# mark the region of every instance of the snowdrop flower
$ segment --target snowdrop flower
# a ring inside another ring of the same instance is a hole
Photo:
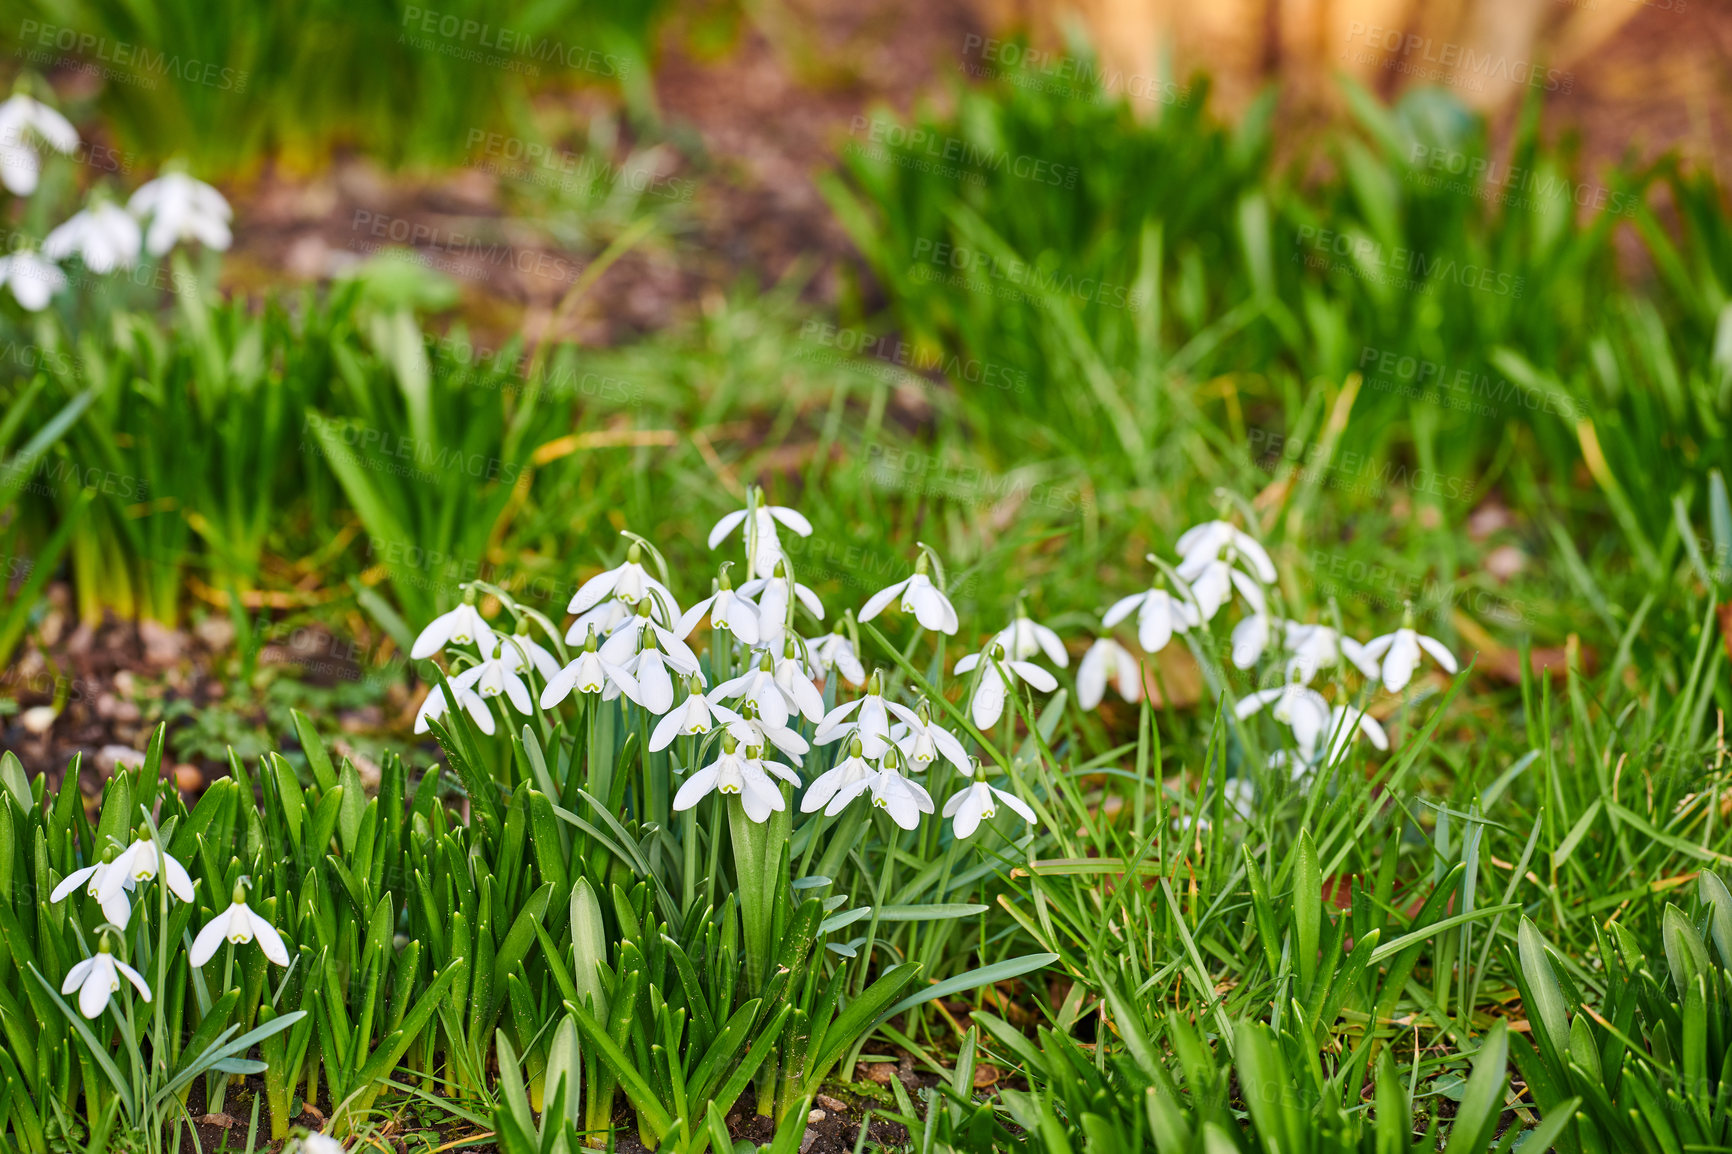
[[[495,731],[495,720],[482,697],[472,690],[457,685],[454,679],[451,685],[458,707],[468,713],[482,733],[491,736]],[[418,734],[429,732],[431,720],[443,717],[449,712],[449,706],[443,686],[434,686],[430,690],[417,712],[413,731]]]
[[[983,769],[976,767],[973,772],[974,780],[949,798],[945,804],[941,816],[954,819],[953,831],[956,839],[970,838],[982,824],[996,815],[998,801],[1002,801],[1027,822],[1036,823],[1038,819],[1032,808],[1013,794],[992,786],[985,780]]]
[[[738,699],[755,707],[759,715],[775,725],[786,725],[792,713],[798,706],[776,675],[774,661],[768,652],[760,654],[755,664],[739,675],[717,686],[715,692],[718,699]]]
[[[792,729],[769,718],[761,717],[755,705],[748,701],[741,713],[736,714],[717,706],[717,713],[726,722],[726,731],[738,743],[749,748],[771,745],[798,764],[811,747],[802,736]]]
[[[688,697],[679,707],[668,712],[658,723],[646,748],[653,752],[667,748],[677,736],[693,736],[708,733],[719,722],[739,715],[710,702],[698,677],[688,677]]]
[[[138,884],[157,877],[160,871],[168,891],[181,901],[190,902],[195,897],[192,883],[183,865],[164,850],[158,851],[147,826],[141,826],[135,835],[135,840],[115,859],[98,884],[97,898],[107,917],[111,910],[119,912],[123,891],[136,888]],[[126,921],[109,918],[118,928],[125,929]]]
[[[653,598],[669,622],[679,619],[680,613],[676,600],[666,586],[650,575],[641,562],[643,548],[634,540],[627,551],[627,559],[621,564],[586,581],[573,596],[568,605],[568,613],[581,614],[597,606],[606,598],[614,597],[630,605],[639,605],[646,597]]]
[[[935,806],[928,792],[917,782],[903,775],[900,769],[900,756],[893,745],[886,752],[878,770],[872,777],[869,788],[874,806],[886,811],[895,823],[904,830],[913,830],[918,826],[920,814],[933,814]]]
[[[42,248],[43,254],[53,260],[64,260],[76,253],[90,271],[101,274],[134,264],[139,256],[142,241],[138,223],[121,208],[111,203],[99,200],[76,214],[50,232],[45,239]]]
[[[564,640],[568,644],[581,644],[592,627],[603,639],[610,636],[634,617],[634,606],[615,598],[607,598],[595,606],[578,615],[566,633]]]
[[[1289,620],[1285,624],[1285,643],[1291,654],[1287,666],[1289,680],[1296,676],[1307,684],[1320,670],[1337,665],[1344,659],[1369,678],[1379,677],[1378,663],[1365,653],[1365,646],[1324,624],[1307,624]]]
[[[570,694],[574,688],[583,694],[600,694],[611,688],[617,692],[629,685],[635,690],[635,680],[631,674],[619,665],[605,658],[600,654],[594,630],[592,626],[581,653],[549,680],[540,697],[540,704],[543,709],[550,709]]]
[[[1175,633],[1182,633],[1201,622],[1195,607],[1175,597],[1163,587],[1155,586],[1142,593],[1133,594],[1121,599],[1108,609],[1103,619],[1103,626],[1109,629],[1116,626],[1134,611],[1137,615],[1138,641],[1145,652],[1152,655],[1165,648]]]
[[[1374,747],[1381,751],[1389,749],[1387,735],[1380,723],[1361,709],[1351,709],[1345,706],[1336,706],[1331,710],[1327,724],[1328,744],[1323,761],[1324,768],[1332,767],[1344,758],[1353,742],[1361,732],[1369,739]],[[1300,750],[1310,759],[1315,756],[1314,751]]]
[[[731,736],[724,734],[722,750],[716,761],[694,773],[681,787],[675,797],[672,809],[677,812],[690,809],[712,792],[739,797],[749,819],[757,823],[765,822],[772,812],[782,811],[786,806],[780,791],[770,778],[762,761],[741,748]]]
[[[787,626],[793,621],[792,604],[796,600],[821,622],[826,614],[822,602],[811,588],[789,579],[785,562],[777,561],[772,577],[752,579],[740,588],[742,593],[758,600],[760,643],[773,649],[783,641]]]
[[[981,673],[971,701],[971,716],[978,729],[989,729],[1002,715],[1006,696],[1015,681],[1019,680],[1042,692],[1049,692],[1057,688],[1057,681],[1050,672],[1029,662],[1009,658],[997,641],[981,652],[967,655],[956,662],[954,672],[960,675],[981,667]]]
[[[1455,674],[1459,667],[1454,655],[1437,639],[1417,633],[1413,627],[1413,616],[1410,604],[1404,613],[1403,624],[1397,631],[1373,639],[1363,647],[1363,655],[1372,660],[1381,659],[1381,674],[1385,687],[1391,692],[1400,692],[1410,681],[1419,663],[1422,649],[1431,655],[1446,672]]]
[[[252,883],[243,876],[233,889],[231,906],[206,924],[194,941],[189,956],[192,965],[197,968],[208,963],[224,940],[236,945],[244,944],[256,938],[265,957],[279,966],[289,965],[289,956],[282,938],[269,922],[251,910],[246,901],[246,888]]]
[[[20,249],[7,256],[0,257],[0,284],[8,284],[17,303],[27,311],[37,312],[46,307],[54,294],[66,286],[67,278],[58,266],[27,249]]]
[[[860,622],[869,621],[896,600],[903,612],[912,613],[923,628],[953,636],[960,627],[955,610],[943,592],[928,575],[929,557],[924,550],[917,560],[915,572],[907,578],[875,593],[862,608],[858,616]]]
[[[745,523],[745,555],[749,576],[771,573],[779,561],[785,557],[777,531],[778,522],[802,537],[809,537],[813,530],[809,520],[792,508],[758,503],[759,492],[752,488],[748,493],[748,507],[724,515],[711,529],[708,539],[708,547],[713,550],[738,527]]]
[[[23,93],[16,93],[0,105],[0,183],[17,196],[30,196],[37,186],[40,172],[40,160],[32,139],[39,140],[60,153],[72,153],[77,147],[80,138],[71,123],[59,112]]]
[[[525,656],[498,636],[491,636],[483,646],[484,660],[451,678],[450,683],[460,699],[471,691],[482,700],[503,695],[520,714],[532,713],[532,704],[528,688],[519,673],[524,669]]]
[[[639,601],[633,616],[616,628],[599,648],[602,659],[628,670],[637,655],[644,650],[646,636],[650,636],[659,644],[667,665],[689,675],[699,672],[699,663],[695,654],[675,630],[667,628],[651,616],[653,603],[648,596]]]
[[[698,676],[695,660],[688,669],[685,662],[676,663],[664,655],[657,645],[656,635],[648,629],[641,634],[639,652],[620,666],[632,679],[632,683],[620,682],[604,691],[602,700],[610,700],[622,693],[650,713],[659,716],[668,712],[673,706],[673,681],[669,669],[671,665],[687,676]]]
[[[1200,623],[1210,621],[1235,589],[1245,598],[1255,612],[1264,612],[1263,586],[1276,581],[1276,572],[1267,554],[1254,538],[1223,521],[1211,521],[1187,530],[1176,544],[1182,559],[1175,572],[1189,585]]]
[[[112,844],[96,864],[76,870],[61,881],[50,895],[51,903],[59,903],[83,884],[88,895],[101,901],[102,883],[120,852],[119,847]],[[112,894],[108,901],[101,903],[103,915],[108,922],[124,929],[130,918],[130,904],[124,892],[135,887],[131,879],[125,879],[120,892]]]
[[[519,674],[526,674],[532,669],[543,677],[544,681],[556,674],[561,667],[559,660],[553,653],[535,641],[528,633],[528,619],[520,619],[516,631],[510,635],[500,635],[502,650],[506,657],[514,662],[514,670]]]
[[[584,652],[578,654],[566,667],[549,678],[540,698],[541,709],[551,709],[576,689],[579,693],[602,693],[607,690],[614,690],[616,695],[627,686],[637,689],[636,679],[618,665],[603,657],[596,642],[596,632],[592,628],[584,642]]]
[[[814,676],[822,676],[833,670],[840,673],[848,683],[857,686],[864,684],[866,675],[852,641],[841,633],[832,632],[810,644],[808,651],[812,661]]]
[[[740,641],[749,646],[757,643],[760,636],[758,607],[740,593],[733,590],[726,571],[731,562],[725,562],[721,568],[716,591],[710,596],[690,607],[680,619],[674,631],[682,637],[688,636],[698,623],[707,615],[714,627],[731,633]]]
[[[1322,695],[1299,682],[1289,682],[1285,685],[1251,693],[1237,704],[1235,714],[1241,720],[1245,720],[1266,706],[1272,706],[1271,714],[1277,721],[1291,728],[1296,745],[1308,757],[1328,731],[1330,707]]]
[[[822,809],[827,816],[834,816],[868,788],[876,771],[863,756],[863,743],[857,734],[850,738],[846,756],[831,769],[817,777],[806,791],[801,803],[801,812],[810,813]]]
[[[890,730],[892,716],[907,724],[917,723],[918,717],[912,710],[898,703],[886,700],[882,695],[882,674],[875,671],[868,683],[864,697],[837,706],[822,718],[814,735],[814,744],[823,745],[840,740],[852,733],[859,735],[864,745],[865,756],[875,759],[882,756],[886,746],[891,745]]]
[[[180,240],[196,240],[212,250],[226,251],[233,240],[229,223],[233,213],[227,201],[215,188],[182,172],[167,172],[140,187],[129,200],[127,208],[137,219],[152,219],[146,237],[146,248],[155,257],[162,257]]]
[[[914,772],[922,772],[942,755],[946,760],[965,773],[972,771],[968,756],[960,741],[948,731],[931,721],[929,707],[923,699],[915,711],[916,719],[913,723],[899,722],[891,728],[891,737]]]
[[[1233,629],[1230,639],[1231,649],[1230,658],[1235,667],[1242,670],[1250,669],[1260,660],[1276,629],[1282,627],[1282,620],[1264,611],[1256,611],[1245,617]]]
[[[74,965],[68,972],[61,988],[61,994],[70,994],[76,988],[79,992],[78,1002],[80,1011],[87,1019],[96,1019],[108,1005],[113,993],[119,990],[121,975],[128,979],[146,1003],[151,1000],[151,992],[143,976],[126,964],[115,959],[110,951],[109,937],[105,932],[100,939],[97,954]]]
[[[1085,653],[1079,665],[1076,684],[1077,703],[1083,710],[1093,710],[1099,706],[1109,682],[1115,682],[1119,694],[1126,702],[1139,702],[1142,697],[1142,664],[1136,657],[1111,637],[1101,637],[1096,640]]]
[[[1042,652],[1059,668],[1068,667],[1069,657],[1061,639],[1051,628],[1031,621],[1019,600],[1015,619],[993,639],[1003,646],[1009,659],[1021,661]]]
[[[303,1137],[297,1150],[297,1154],[345,1154],[344,1148],[340,1142],[323,1134],[313,1133]]]
[[[450,644],[463,645],[482,642],[494,638],[494,632],[476,607],[476,592],[472,589],[465,589],[463,602],[451,610],[438,616],[421,631],[412,646],[410,655],[413,660],[424,660],[432,657]]]

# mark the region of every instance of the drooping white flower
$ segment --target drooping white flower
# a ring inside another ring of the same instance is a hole
[[[43,256],[59,261],[77,254],[90,271],[102,274],[120,267],[129,267],[137,261],[142,243],[140,229],[133,217],[117,205],[102,200],[82,210],[51,231],[43,241]]]
[[[615,598],[606,598],[598,604],[578,615],[567,631],[564,639],[567,644],[581,644],[592,628],[603,639],[609,637],[621,627],[631,621],[635,614],[635,606]]]
[[[20,306],[31,312],[38,312],[47,306],[54,294],[65,288],[68,279],[58,266],[27,249],[21,249],[7,256],[0,257],[0,284],[9,285],[13,296]]]
[[[1429,636],[1416,634],[1410,607],[1404,615],[1403,625],[1397,631],[1374,638],[1363,647],[1363,655],[1372,660],[1381,659],[1381,674],[1385,687],[1391,692],[1400,692],[1410,681],[1419,663],[1422,650],[1432,656],[1445,671],[1453,675],[1459,667],[1455,657],[1443,643]]]
[[[922,772],[942,756],[959,770],[970,772],[971,766],[965,748],[955,736],[931,720],[928,705],[922,701],[916,711],[916,721],[912,723],[898,721],[891,729],[891,738],[903,755],[910,769],[916,772]]]
[[[737,676],[716,686],[715,695],[719,701],[738,699],[741,703],[754,705],[760,716],[775,725],[786,725],[792,713],[798,706],[776,676],[776,665],[769,653],[759,653],[749,668]]]
[[[1282,628],[1283,620],[1265,611],[1258,611],[1246,615],[1234,628],[1230,637],[1230,658],[1234,667],[1244,670],[1254,667],[1261,658],[1276,630]]]
[[[670,666],[687,676],[698,676],[694,661],[692,668],[686,668],[684,662],[677,666],[657,647],[655,635],[647,630],[643,633],[639,652],[619,666],[631,676],[631,682],[621,682],[603,692],[603,701],[622,694],[650,713],[659,716],[668,712],[673,707],[674,691]]]
[[[1319,623],[1308,624],[1290,620],[1285,623],[1285,643],[1291,655],[1287,664],[1287,676],[1308,683],[1321,670],[1333,667],[1345,659],[1369,679],[1379,677],[1378,663],[1366,653],[1364,645],[1330,627]]]
[[[924,550],[917,560],[915,573],[873,594],[862,608],[858,616],[860,622],[868,621],[896,601],[903,612],[912,613],[923,628],[953,636],[959,628],[957,615],[949,600],[928,575],[929,560]]]
[[[708,539],[708,547],[713,550],[735,529],[745,524],[745,554],[750,576],[767,575],[773,572],[777,563],[785,558],[777,530],[778,522],[802,537],[809,537],[814,529],[805,517],[792,508],[758,503],[754,492],[748,496],[748,507],[726,514],[712,527]]]
[[[1020,602],[1014,620],[996,635],[994,640],[1002,646],[1010,659],[1021,661],[1042,653],[1060,668],[1068,667],[1069,657],[1062,641],[1054,630],[1029,619]]]
[[[920,815],[934,813],[934,804],[928,792],[917,782],[903,774],[898,766],[900,760],[893,747],[887,753],[880,767],[871,778],[869,786],[873,805],[886,811],[897,825],[904,830],[914,830],[918,825]]]
[[[919,719],[912,709],[882,697],[882,674],[874,673],[868,682],[866,693],[860,698],[837,706],[823,717],[814,734],[814,743],[820,745],[829,744],[857,733],[863,742],[865,757],[875,760],[883,756],[885,747],[891,744],[891,717],[912,725]]]
[[[631,686],[635,691],[635,680],[632,674],[618,664],[601,656],[593,627],[580,653],[548,681],[542,692],[539,703],[544,710],[554,707],[574,690],[586,694],[603,694],[611,690],[616,697],[624,687]]]
[[[1200,623],[1211,620],[1235,589],[1245,598],[1254,612],[1264,612],[1265,604],[1262,587],[1276,581],[1276,572],[1265,550],[1250,535],[1223,521],[1210,521],[1194,527],[1180,537],[1176,546],[1182,558],[1175,571],[1189,586]]]
[[[130,877],[124,880],[120,891],[113,893],[105,903],[101,900],[102,883],[119,854],[119,847],[111,846],[98,863],[74,871],[61,881],[50,894],[51,903],[59,903],[82,885],[90,897],[99,899],[105,920],[123,929],[127,924],[130,916],[130,903],[125,894],[136,886]]]
[[[996,815],[997,802],[1001,800],[1028,823],[1036,823],[1038,819],[1033,809],[1015,795],[991,785],[985,779],[983,769],[976,768],[974,780],[947,799],[941,817],[954,819],[953,829],[956,839],[970,838],[982,824]]]
[[[676,600],[664,584],[649,574],[641,562],[642,547],[634,540],[628,548],[626,561],[589,579],[575,592],[568,605],[568,613],[582,614],[598,605],[606,598],[615,597],[630,606],[639,605],[646,597],[654,600],[665,621],[671,624],[680,618],[680,610]]]
[[[231,906],[208,922],[194,940],[189,956],[192,966],[199,967],[208,963],[224,940],[236,945],[246,944],[256,938],[265,957],[279,966],[289,965],[289,956],[284,942],[277,930],[265,919],[250,909],[246,901],[246,886],[250,883],[243,877],[234,888]]]
[[[28,197],[36,190],[40,173],[40,160],[36,146],[37,140],[64,154],[74,152],[80,139],[71,123],[59,112],[23,93],[16,93],[0,105],[0,181],[12,194]]]
[[[811,643],[807,649],[813,664],[813,676],[822,676],[833,670],[840,673],[848,683],[857,686],[864,684],[866,673],[851,640],[839,632],[831,632]]]
[[[1221,795],[1226,817],[1242,821],[1249,821],[1253,815],[1253,803],[1256,789],[1249,778],[1235,777],[1226,781]],[[1203,833],[1212,828],[1212,821],[1208,815],[1212,810],[1212,799],[1205,798],[1193,831],[1189,815],[1174,819],[1173,826],[1181,832]]]
[[[675,629],[667,628],[652,615],[654,604],[651,598],[645,597],[638,602],[636,612],[613,631],[598,648],[603,659],[620,667],[630,669],[636,656],[646,647],[645,636],[653,636],[668,666],[686,675],[698,673],[700,667],[696,655]]]
[[[108,935],[103,934],[96,955],[78,962],[68,971],[61,988],[62,995],[79,990],[78,1006],[86,1019],[96,1019],[109,1004],[112,994],[119,990],[122,975],[128,980],[146,1002],[151,1001],[151,992],[143,976],[126,964],[115,959],[110,951]]]
[[[481,615],[475,603],[475,594],[472,589],[465,591],[464,602],[437,617],[422,630],[411,647],[410,655],[413,660],[429,659],[450,644],[463,645],[482,642],[494,637],[494,631]]]
[[[757,823],[766,821],[771,814],[786,808],[780,790],[771,779],[762,760],[749,755],[749,750],[737,745],[731,736],[724,735],[722,749],[716,761],[692,774],[676,793],[672,808],[677,812],[691,809],[712,792],[739,797],[749,819]]]
[[[1049,692],[1057,688],[1057,681],[1050,672],[1029,662],[1009,658],[1001,645],[994,641],[983,651],[966,655],[955,664],[954,672],[959,675],[973,671],[979,665],[981,671],[970,705],[971,716],[977,728],[988,729],[1002,716],[1005,699],[1016,681],[1020,681],[1041,692]]]
[[[480,731],[490,737],[495,731],[495,720],[485,701],[473,690],[459,686],[453,681],[451,685],[458,707],[468,713]],[[443,717],[449,712],[449,705],[443,686],[433,686],[418,709],[413,730],[417,734],[429,732],[431,720]]]
[[[739,744],[747,748],[774,747],[798,765],[811,747],[804,737],[788,726],[759,715],[754,703],[747,702],[741,714],[717,707],[717,715],[723,719],[727,733]]]
[[[140,187],[129,200],[127,208],[136,218],[151,220],[146,236],[146,248],[153,256],[162,257],[179,241],[196,240],[212,250],[226,251],[233,241],[229,223],[233,213],[227,201],[215,188],[184,173],[167,172]]]
[[[1164,649],[1175,633],[1182,633],[1199,623],[1197,611],[1193,606],[1175,597],[1164,588],[1153,587],[1146,591],[1122,598],[1107,610],[1102,624],[1110,630],[1135,611],[1137,615],[1138,641],[1145,652],[1152,655]]]
[[[868,788],[876,770],[864,757],[862,742],[857,735],[850,738],[846,755],[829,770],[817,777],[807,789],[801,803],[801,812],[810,813],[823,809],[827,816],[834,816]]]
[[[658,723],[648,744],[648,749],[653,752],[667,748],[678,736],[693,736],[707,733],[724,719],[738,715],[713,703],[710,699],[714,692],[707,696],[697,677],[690,677],[688,681],[688,696],[679,706],[666,713]]]
[[[1361,732],[1369,739],[1374,747],[1381,751],[1389,748],[1388,737],[1380,723],[1363,710],[1337,705],[1331,711],[1327,725],[1327,749],[1323,761],[1324,768],[1332,767],[1343,759],[1354,741]]]
[[[532,669],[541,676],[544,682],[556,674],[562,666],[553,653],[533,639],[528,632],[528,620],[520,620],[515,633],[497,635],[500,640],[504,657],[512,662],[512,669],[520,675],[527,674]]]
[[[532,712],[533,707],[529,689],[520,675],[525,656],[498,635],[491,635],[483,645],[484,659],[478,664],[464,670],[449,680],[453,690],[459,697],[470,691],[482,699],[504,696],[519,713],[527,715]]]
[[[791,605],[795,600],[802,605],[819,621],[824,620],[825,612],[822,602],[811,588],[787,578],[785,564],[779,561],[771,576],[750,580],[740,588],[742,593],[756,599],[758,607],[759,643],[774,650],[782,645],[792,618]]]
[[[134,889],[141,883],[158,877],[160,871],[167,890],[181,901],[190,902],[194,897],[193,884],[183,865],[165,850],[158,851],[147,827],[141,827],[135,835],[135,840],[118,855],[98,884],[97,898],[109,920],[120,928],[125,929],[126,919],[117,920],[111,914],[120,910],[119,900],[126,889]]]
[[[1139,659],[1110,637],[1101,637],[1096,640],[1085,653],[1079,665],[1076,684],[1077,700],[1080,709],[1091,710],[1097,708],[1103,698],[1107,684],[1115,681],[1119,695],[1127,702],[1135,703],[1142,699],[1142,665]]]
[[[1245,697],[1236,705],[1235,713],[1242,721],[1266,706],[1272,706],[1271,716],[1291,729],[1296,744],[1301,751],[1314,751],[1319,741],[1326,735],[1331,709],[1320,693],[1298,682],[1289,682],[1284,685],[1256,692]]]
[[[674,630],[682,638],[687,636],[705,616],[709,617],[713,627],[732,633],[737,639],[748,646],[756,644],[760,637],[759,609],[740,591],[733,590],[729,581],[725,562],[719,578],[717,590],[708,597],[691,606],[680,619]]]
[[[311,1133],[302,1138],[296,1154],[345,1154],[344,1148],[340,1142],[321,1133]]]

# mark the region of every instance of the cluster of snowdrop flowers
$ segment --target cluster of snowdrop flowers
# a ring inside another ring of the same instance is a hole
[[[766,504],[754,489],[745,508],[721,518],[708,536],[713,549],[740,532],[745,579],[735,588],[731,561],[723,561],[709,594],[683,609],[668,582],[666,564],[650,542],[631,533],[624,561],[582,583],[566,607],[573,620],[564,630],[492,586],[470,585],[459,605],[430,622],[410,648],[415,660],[445,655],[447,677],[429,690],[417,714],[416,732],[460,710],[486,735],[497,731],[493,697],[518,714],[622,698],[656,718],[646,746],[655,753],[688,739],[688,774],[671,800],[673,812],[690,810],[711,794],[737,797],[750,820],[761,823],[789,807],[781,784],[804,790],[798,809],[834,816],[862,798],[909,831],[938,809],[919,777],[941,759],[969,781],[944,807],[959,837],[969,837],[1003,805],[1032,822],[1035,810],[989,782],[957,736],[935,721],[929,702],[904,705],[885,696],[883,673],[866,674],[853,621],[826,627],[826,608],[815,592],[798,581],[781,534],[811,535],[812,524],[792,508]],[[1018,617],[987,646],[993,660],[980,668],[972,693],[977,724],[996,722],[1008,692],[1018,680],[1043,691],[1057,687],[1051,673],[1024,660],[1036,651],[1062,666],[1069,661],[1057,636],[1018,611]],[[942,563],[922,544],[912,575],[871,596],[857,617],[863,622],[892,607],[911,615],[927,630],[954,635],[959,619],[943,588]],[[834,748],[834,763],[806,786],[799,770],[816,747]],[[479,609],[482,592],[491,593],[516,621],[507,629],[489,622]],[[706,619],[711,630],[709,661],[701,662],[690,641]],[[861,695],[827,708],[845,685],[864,689]],[[959,673],[976,668],[964,657]]]
[[[62,994],[79,993],[78,1004],[83,1017],[94,1019],[102,1013],[125,977],[147,1003],[152,995],[144,976],[113,955],[113,938],[123,936],[131,919],[133,898],[144,884],[156,879],[165,887],[166,895],[182,902],[193,902],[196,893],[184,865],[163,848],[148,825],[142,825],[128,846],[111,845],[96,864],[72,872],[51,891],[50,902],[59,903],[81,888],[97,901],[105,920],[99,928],[97,953],[75,964],[63,979]],[[246,891],[251,881],[243,876],[234,887],[230,906],[208,921],[190,946],[189,959],[195,967],[207,964],[224,941],[239,946],[256,940],[268,961],[285,967],[290,963],[287,948],[276,928],[247,905]]]
[[[76,256],[91,273],[104,274],[134,265],[143,251],[160,259],[178,243],[196,241],[213,250],[225,251],[232,242],[230,205],[216,189],[180,171],[167,171],[137,189],[123,208],[98,189],[85,207],[49,232],[38,250],[22,246],[0,258],[0,284],[9,287],[16,302],[28,311],[40,311],[70,282],[59,264]],[[38,187],[43,150],[71,154],[79,144],[78,134],[66,117],[21,90],[0,104],[0,184],[17,196],[30,196]]]
[[[1203,627],[1236,599],[1244,612],[1231,631],[1229,657],[1236,669],[1253,670],[1272,647],[1283,654],[1282,684],[1255,692],[1236,703],[1235,712],[1241,721],[1264,709],[1292,732],[1295,757],[1279,750],[1272,760],[1289,766],[1295,776],[1340,762],[1357,736],[1366,736],[1378,750],[1388,748],[1387,734],[1362,705],[1333,704],[1311,684],[1325,671],[1352,669],[1394,694],[1407,688],[1425,653],[1451,674],[1459,670],[1455,657],[1439,640],[1416,633],[1410,609],[1398,630],[1362,643],[1327,624],[1284,619],[1272,612],[1270,595],[1279,575],[1266,549],[1249,533],[1225,520],[1210,520],[1189,529],[1177,539],[1178,563],[1172,567],[1150,554],[1158,573],[1150,589],[1118,599],[1103,616],[1104,633],[1093,642],[1081,661],[1077,679],[1078,703],[1085,709],[1097,708],[1111,684],[1127,702],[1139,702],[1144,692],[1142,660],[1109,632],[1135,617],[1137,643],[1148,657],[1159,653],[1176,638]]]

